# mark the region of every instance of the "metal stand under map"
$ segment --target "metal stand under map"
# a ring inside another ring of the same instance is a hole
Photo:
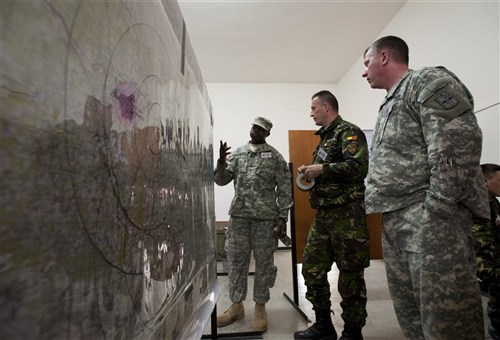
[[[292,263],[292,272],[293,294],[293,301],[285,292],[283,295],[302,317],[306,322],[311,322],[307,315],[301,310],[299,306],[298,287],[297,259],[296,250],[296,234],[295,221],[294,206],[292,206],[290,212],[290,219],[291,237],[292,243],[291,247]],[[291,173],[293,173],[293,167],[292,163],[289,163],[289,168]],[[292,197],[294,193],[293,179],[292,182]]]

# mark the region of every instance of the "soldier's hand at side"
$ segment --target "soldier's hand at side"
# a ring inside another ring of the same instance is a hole
[[[286,223],[284,219],[283,218],[279,218],[275,220],[274,225],[275,236],[279,238],[286,235]]]
[[[227,146],[227,142],[224,142],[220,141],[219,158],[218,162],[222,164],[225,164],[227,159],[227,157],[231,152],[227,151],[232,148]]]

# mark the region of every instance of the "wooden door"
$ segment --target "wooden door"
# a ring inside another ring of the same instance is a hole
[[[302,263],[302,259],[307,236],[313,219],[317,211],[311,208],[308,200],[309,192],[299,190],[295,184],[295,179],[298,173],[298,167],[304,164],[306,165],[311,164],[313,151],[319,142],[319,136],[314,135],[315,130],[289,130],[289,158],[292,165],[292,174],[294,188],[293,193],[294,206],[293,207],[294,216],[292,220],[295,222],[295,246],[297,263]]]
[[[367,224],[369,229],[370,239],[370,259],[383,259],[382,242],[382,213],[377,213],[375,214],[367,214]]]
[[[313,151],[319,142],[319,136],[315,135],[315,130],[288,130],[289,140],[289,158],[292,165],[292,172],[294,187],[293,193],[294,205],[292,221],[294,221],[295,231],[292,236],[294,236],[297,263],[302,263],[303,253],[308,233],[316,211],[310,207],[308,199],[309,193],[298,189],[295,185],[295,179],[297,176],[299,166],[303,164],[307,165],[311,164]],[[370,259],[382,259],[381,232],[382,218],[381,214],[371,214],[367,216],[367,222],[370,233]]]

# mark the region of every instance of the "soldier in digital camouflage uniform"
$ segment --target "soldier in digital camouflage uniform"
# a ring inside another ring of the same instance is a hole
[[[490,220],[482,219],[476,219],[472,229],[475,240],[477,275],[481,283],[481,290],[489,295],[487,313],[490,319],[488,330],[492,338],[496,340],[500,339],[500,203],[496,197],[500,197],[500,165],[488,163],[481,165],[486,187],[489,195],[490,215]]]
[[[227,144],[220,142],[220,155],[215,171],[215,183],[222,186],[234,181],[235,194],[229,210],[230,219],[226,237],[226,252],[228,264],[229,295],[233,305],[217,318],[217,326],[222,327],[244,317],[244,308],[242,302],[246,297],[250,255],[253,250],[255,269],[253,298],[256,303],[253,322],[255,331],[263,332],[267,330],[267,314],[264,306],[270,300],[270,288],[274,285],[278,269],[274,264],[274,254],[278,244],[277,238],[286,235],[286,223],[289,210],[292,205],[291,176],[287,163],[279,152],[265,141],[270,134],[272,124],[267,118],[256,117],[250,131],[251,142],[240,147],[226,159],[230,153]]]
[[[484,330],[481,297],[476,275],[475,260],[471,228],[474,217],[489,218],[489,207],[480,167],[482,134],[473,111],[473,97],[463,83],[451,72],[443,67],[430,67],[415,71],[408,68],[408,46],[401,38],[388,36],[375,41],[364,53],[365,70],[362,75],[372,88],[385,89],[387,94],[380,107],[372,142],[365,203],[368,213],[383,213],[383,249],[389,287],[398,320],[404,334],[408,339],[484,339]]]
[[[361,329],[365,325],[367,316],[366,307],[367,297],[363,269],[369,266],[369,237],[364,204],[365,179],[368,169],[368,150],[366,138],[362,130],[353,124],[344,120],[338,113],[338,102],[334,95],[328,91],[321,91],[312,96],[311,109],[311,116],[320,128],[316,133],[321,139],[313,155],[313,165],[301,165],[298,170],[306,180],[315,180],[315,184],[311,191],[309,199],[311,205],[317,212],[310,229],[305,247],[302,266],[302,273],[307,287],[306,298],[312,303],[317,321],[310,327],[294,334],[294,339],[337,339],[337,335],[330,316],[331,294],[327,275],[335,261],[339,271],[338,290],[341,297],[342,317],[344,324],[341,340],[363,339]]]

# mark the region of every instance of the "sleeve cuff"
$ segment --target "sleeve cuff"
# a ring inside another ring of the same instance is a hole
[[[437,199],[435,196],[428,192],[424,204],[426,210],[433,214],[447,219],[451,217],[455,211],[454,206],[446,203],[441,200]]]

